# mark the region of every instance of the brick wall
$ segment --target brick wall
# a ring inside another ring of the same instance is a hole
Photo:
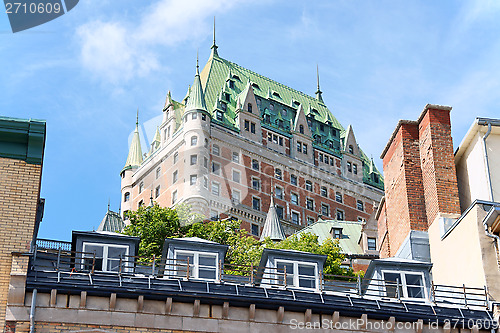
[[[400,121],[381,157],[383,159],[385,183],[385,212],[379,216],[379,239],[381,246],[380,257],[394,256],[410,230],[427,231],[428,227],[439,212],[454,213],[459,213],[458,190],[454,163],[449,112],[451,108],[431,105],[427,105],[421,115],[418,121]]]
[[[25,252],[29,251],[34,229],[36,214],[36,210],[39,197],[41,174],[42,166],[38,165],[29,164],[24,161],[0,157],[0,231],[2,229],[0,243],[0,327],[4,327],[5,314],[11,274],[19,274],[20,269],[26,270],[26,262],[20,262],[14,266],[17,271],[11,273],[12,261],[12,252]]]

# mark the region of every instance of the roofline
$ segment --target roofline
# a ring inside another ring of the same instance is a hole
[[[455,162],[457,162],[468,148],[473,137],[476,132],[480,132],[480,126],[487,126],[489,123],[492,126],[500,127],[500,119],[494,118],[476,117],[457,148],[455,151]]]
[[[0,116],[0,157],[22,160],[30,164],[42,165],[43,160],[46,136],[46,120],[26,119]]]
[[[379,156],[382,160],[386,154],[399,130],[400,127],[404,124],[419,124],[425,115],[426,112],[430,109],[434,109],[447,111],[451,111],[453,107],[431,104],[427,104],[424,108],[419,117],[417,121],[411,120],[399,120],[397,125],[392,134],[381,155]]]

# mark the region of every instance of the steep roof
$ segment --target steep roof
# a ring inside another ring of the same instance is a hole
[[[282,227],[279,220],[274,203],[273,197],[271,194],[271,201],[269,209],[260,238],[261,241],[268,237],[274,241],[280,241],[286,238]]]
[[[124,169],[130,167],[136,166],[140,166],[143,160],[142,150],[141,147],[139,131],[138,126],[138,120],[137,118],[136,125],[136,126],[129,149],[129,151],[127,159],[125,164]]]
[[[198,63],[196,69],[196,73],[195,77],[194,82],[189,92],[189,96],[187,100],[186,106],[186,110],[207,110],[204,96],[203,89],[201,84]]]
[[[122,231],[125,226],[125,225],[119,213],[111,211],[108,206],[108,209],[106,213],[106,214],[97,229],[98,232],[110,232],[117,233]]]
[[[342,238],[338,240],[342,253],[347,254],[363,254],[363,251],[358,243],[361,233],[363,223],[355,221],[342,221],[332,220],[326,221],[320,220],[312,224],[295,233],[297,235],[309,232],[318,236],[318,242],[322,243],[326,240],[332,238],[331,229],[334,228],[342,228]]]

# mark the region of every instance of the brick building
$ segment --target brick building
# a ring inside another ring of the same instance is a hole
[[[374,203],[379,201],[383,193],[383,178],[373,163],[358,146],[352,127],[344,128],[333,115],[323,101],[318,81],[316,96],[312,97],[242,67],[219,56],[214,42],[210,58],[200,73],[197,69],[194,81],[185,97],[180,102],[173,100],[169,92],[163,110],[163,119],[146,154],[142,153],[138,123],[134,133],[125,167],[121,172],[121,211],[133,210],[154,200],[162,206],[170,206],[182,202],[190,204],[192,208],[208,217],[225,217],[230,215],[243,221],[243,227],[258,237],[270,204],[270,194],[274,193],[277,213],[287,235],[316,221],[319,216],[341,220],[365,221],[373,211]]]
[[[30,120],[0,117],[0,228],[1,232],[0,251],[0,327],[5,327],[5,316],[9,290],[21,285],[24,289],[24,282],[27,273],[28,257],[22,257],[17,254],[30,251],[33,238],[37,232],[38,224],[41,219],[43,208],[43,203],[40,199],[40,188],[45,136],[45,121]]]

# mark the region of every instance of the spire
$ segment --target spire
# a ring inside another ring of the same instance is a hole
[[[322,95],[322,91],[320,89],[319,71],[319,67],[317,64],[317,84],[316,99],[321,102],[323,102]]]
[[[110,211],[110,198],[108,198],[108,203],[107,210]]]
[[[148,152],[148,156],[151,155],[160,147],[161,143],[161,137],[158,125],[156,131],[156,132],[153,140],[151,144],[150,151]]]
[[[202,86],[200,77],[199,72],[198,57],[197,53],[197,58],[196,73],[193,85],[190,90],[186,105],[186,111],[191,110],[197,109],[198,110],[202,110],[206,111],[207,110]]]
[[[375,171],[374,160],[373,162],[373,157],[371,157],[370,161],[369,170],[369,174],[371,174]]]
[[[261,235],[260,240],[261,241],[268,237],[273,241],[280,241],[285,239],[286,237],[284,233],[283,229],[280,223],[275,206],[273,197],[273,193],[271,193],[271,200],[269,209],[264,225]]]
[[[129,167],[138,166],[142,163],[143,159],[142,151],[141,147],[139,131],[138,122],[138,116],[139,110],[137,110],[136,126],[129,149],[129,151],[125,166],[125,167]]]
[[[211,46],[212,52],[211,57],[216,56],[218,56],[218,51],[217,53],[218,46],[216,45],[215,32],[215,17],[214,15],[213,30],[213,45]]]

